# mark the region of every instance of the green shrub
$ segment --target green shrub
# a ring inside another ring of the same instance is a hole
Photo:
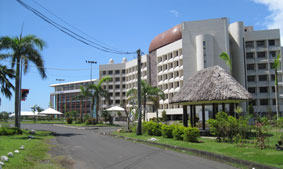
[[[144,133],[145,131],[148,135],[161,136],[161,130],[162,124],[150,121],[151,122],[146,122],[144,125]]]
[[[172,132],[173,136],[174,139],[177,140],[183,140],[184,131],[185,127],[181,125],[174,125],[174,128]]]
[[[198,142],[198,138],[200,137],[200,132],[198,128],[186,127],[185,127],[184,131],[184,135],[183,137],[184,141],[193,142]]]
[[[73,119],[72,118],[68,118],[66,119],[67,123],[68,124],[72,124]]]
[[[283,117],[282,117],[278,119],[277,122],[277,126],[279,127],[283,127]]]
[[[12,127],[14,128],[6,127],[0,127],[0,135],[9,135],[22,134],[22,130],[18,129],[20,128]]]
[[[90,118],[86,120],[85,123],[87,125],[95,125],[96,123],[96,119],[94,118]]]
[[[161,130],[162,136],[165,138],[173,138],[173,130],[175,126],[173,125],[162,125]]]

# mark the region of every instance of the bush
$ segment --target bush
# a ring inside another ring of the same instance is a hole
[[[20,129],[15,127],[11,128],[7,127],[0,127],[0,135],[9,135],[22,134],[22,130],[20,130]]]
[[[198,138],[200,137],[200,132],[198,128],[186,127],[184,129],[184,133],[183,137],[184,141],[193,142],[198,142]]]
[[[144,127],[144,132],[145,132],[149,135],[159,136],[163,135],[161,134],[161,130],[162,124],[160,124],[155,122],[149,121],[151,122],[148,122],[143,125]]]
[[[96,123],[96,119],[94,118],[90,118],[86,120],[85,123],[87,125],[95,125]]]
[[[277,122],[277,126],[279,127],[283,127],[283,117],[282,117],[278,119]]]
[[[73,119],[72,118],[68,118],[66,119],[67,123],[68,124],[72,124]]]
[[[162,136],[165,138],[173,138],[173,133],[174,125],[162,125],[161,130]]]
[[[181,125],[174,125],[174,128],[172,132],[173,138],[176,140],[183,140],[184,131],[185,127]]]

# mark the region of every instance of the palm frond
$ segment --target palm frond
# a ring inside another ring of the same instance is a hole
[[[226,52],[222,52],[219,57],[224,60],[226,64],[230,69],[231,73],[232,71],[232,61],[230,57]]]

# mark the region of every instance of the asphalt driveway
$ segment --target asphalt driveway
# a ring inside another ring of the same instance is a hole
[[[56,139],[53,141],[57,145],[54,150],[57,155],[61,155],[68,156],[74,163],[72,168],[83,169],[157,169],[215,169],[234,168],[234,167],[215,161],[199,157],[153,147],[147,145],[124,140],[100,134],[100,133],[114,130],[113,128],[109,128],[103,127],[103,128],[87,130],[83,129],[69,128],[57,126],[50,124],[23,124],[22,127],[24,128],[38,130],[47,130],[55,132]]]

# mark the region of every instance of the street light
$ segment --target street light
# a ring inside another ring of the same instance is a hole
[[[92,64],[97,64],[97,61],[92,61],[86,60],[86,63],[89,63],[91,66],[90,79],[91,84],[92,82]]]

